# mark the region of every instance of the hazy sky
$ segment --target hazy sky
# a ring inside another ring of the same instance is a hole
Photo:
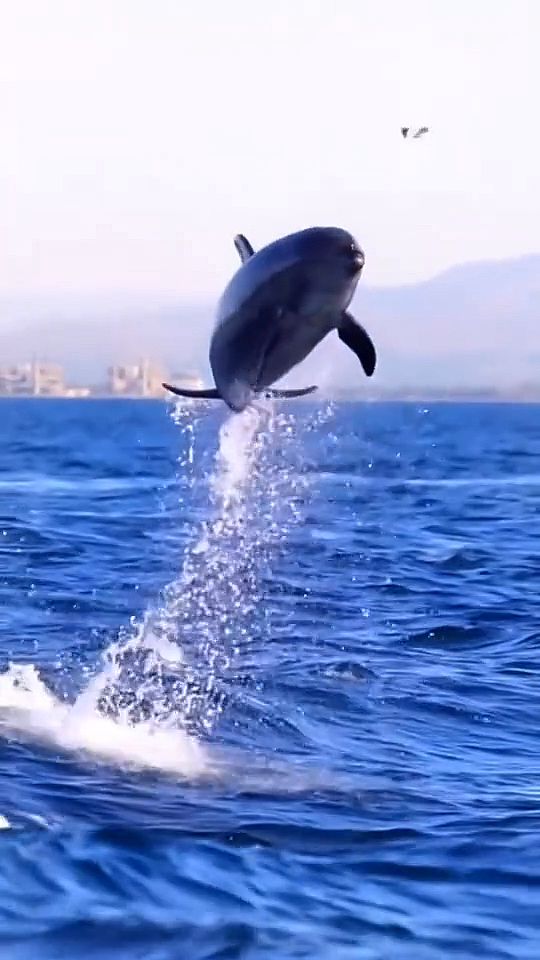
[[[372,284],[422,279],[455,262],[540,251],[540,139],[538,118],[540,9],[539,0],[371,0],[212,0],[20,0],[4,1],[0,19],[0,293],[82,291],[214,295],[238,263],[231,236],[243,230],[257,247],[286,232],[312,224],[338,223],[356,233],[366,252],[364,282]],[[400,125],[430,125],[431,133],[420,141],[403,141]]]

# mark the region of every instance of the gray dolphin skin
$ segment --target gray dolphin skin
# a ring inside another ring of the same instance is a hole
[[[333,227],[312,227],[278,239],[256,252],[244,235],[238,234],[233,240],[242,264],[226,287],[218,304],[215,325],[210,344],[209,357],[215,388],[192,390],[164,383],[166,389],[177,396],[207,399],[221,399],[236,413],[243,411],[257,395],[284,398],[303,396],[316,390],[316,386],[286,390],[271,389],[272,385],[305,359],[334,328],[342,342],[358,357],[366,376],[372,376],[376,363],[376,351],[369,334],[348,311],[365,262],[364,253],[353,236],[344,229]]]

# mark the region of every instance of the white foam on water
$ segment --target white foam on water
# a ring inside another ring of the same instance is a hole
[[[206,754],[201,745],[180,730],[163,728],[152,722],[133,724],[125,717],[112,718],[99,712],[86,698],[71,704],[60,701],[46,685],[33,665],[11,665],[0,676],[0,726],[6,736],[22,735],[70,752],[90,754],[104,761],[173,773],[186,777],[192,777],[204,772],[207,766]]]
[[[210,734],[224,706],[223,685],[240,650],[250,642],[256,613],[261,616],[260,576],[274,543],[281,541],[298,517],[298,503],[307,482],[286,452],[299,449],[294,415],[275,412],[272,402],[266,400],[237,415],[229,415],[220,428],[214,464],[206,477],[197,473],[195,453],[199,421],[208,415],[204,406],[180,403],[173,414],[184,440],[184,454],[179,462],[182,502],[188,503],[204,482],[209,502],[205,517],[186,548],[179,573],[164,589],[158,602],[130,624],[104,652],[95,672],[73,703],[58,699],[32,665],[11,665],[0,677],[0,731],[29,736],[72,752],[83,752],[118,765],[126,764],[192,777],[209,772],[213,764],[200,736]]]

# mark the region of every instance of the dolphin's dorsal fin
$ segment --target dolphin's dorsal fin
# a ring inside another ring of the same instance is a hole
[[[234,237],[234,244],[242,263],[245,263],[250,257],[254,255],[254,250],[251,244],[243,234],[239,234]]]
[[[371,377],[374,371],[376,364],[376,351],[373,343],[368,333],[354,317],[349,312],[344,312],[338,327],[338,336],[347,347],[357,356],[360,361],[366,376]]]

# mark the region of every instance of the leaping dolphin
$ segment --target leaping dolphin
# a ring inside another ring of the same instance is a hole
[[[365,262],[364,253],[353,236],[344,229],[332,227],[313,227],[280,238],[256,252],[243,234],[236,235],[233,242],[242,262],[225,289],[217,306],[215,325],[210,344],[209,357],[215,388],[192,390],[164,383],[165,389],[179,396],[206,399],[221,399],[236,413],[243,411],[257,395],[285,398],[304,396],[316,390],[316,386],[286,390],[270,389],[272,385],[305,359],[327,334],[336,329],[341,340],[359,359],[366,376],[372,376],[376,365],[376,351],[369,334],[348,311]]]

